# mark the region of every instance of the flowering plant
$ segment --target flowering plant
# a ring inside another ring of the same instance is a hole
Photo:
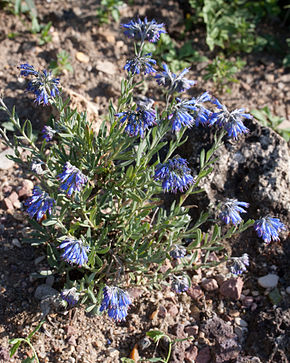
[[[199,182],[213,170],[214,154],[221,145],[225,136],[235,139],[249,130],[243,125],[243,119],[252,117],[241,109],[230,112],[217,99],[206,92],[195,98],[181,98],[180,94],[194,86],[195,81],[185,78],[188,68],[176,75],[164,64],[162,72],[154,76],[160,89],[164,91],[164,108],[153,108],[154,101],[150,99],[134,99],[133,95],[148,74],[155,73],[156,62],[143,49],[146,41],[157,42],[161,33],[165,32],[164,25],[153,21],[139,19],[123,25],[127,36],[136,40],[134,57],[124,65],[129,76],[121,82],[121,94],[116,106],[110,103],[108,120],[104,120],[96,135],[85,114],[69,108],[69,100],[62,99],[60,82],[47,71],[39,72],[30,64],[22,64],[19,69],[22,76],[29,77],[28,90],[34,94],[36,103],[44,106],[51,105],[57,110],[43,130],[42,141],[33,142],[31,121],[26,121],[22,126],[14,109],[11,113],[1,98],[1,108],[9,114],[10,120],[18,132],[12,143],[4,131],[0,130],[5,142],[15,149],[15,162],[28,164],[32,173],[38,178],[39,184],[34,187],[33,194],[26,202],[27,210],[34,228],[30,242],[34,245],[45,245],[51,270],[65,276],[66,282],[61,296],[68,304],[85,303],[88,311],[95,313],[107,311],[109,316],[117,320],[124,320],[132,301],[126,290],[130,286],[138,284],[150,285],[171,284],[173,290],[179,293],[189,288],[191,271],[209,263],[207,259],[210,251],[223,249],[221,241],[243,231],[255,222],[249,219],[245,224],[239,214],[244,213],[248,203],[229,199],[221,209],[221,220],[234,224],[224,232],[216,220],[210,232],[204,233],[199,227],[208,220],[210,213],[202,211],[197,221],[192,221],[185,202],[189,195],[201,192]],[[186,141],[185,130],[191,127],[210,127],[218,129],[212,147],[200,153],[200,170],[193,171],[188,162],[177,154],[177,148]],[[164,199],[167,193],[173,193],[174,200],[169,209],[165,207]],[[173,262],[171,266],[164,274],[160,269],[167,258]],[[22,161],[20,147],[30,152],[27,161]],[[264,222],[255,227],[264,238]],[[201,250],[203,259],[199,258]]]

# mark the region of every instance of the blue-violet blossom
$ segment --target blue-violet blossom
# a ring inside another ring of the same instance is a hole
[[[57,176],[58,180],[63,184],[60,185],[60,189],[65,190],[63,191],[67,192],[68,196],[71,196],[74,191],[78,191],[77,192],[81,191],[82,187],[88,182],[88,178],[76,167],[70,164],[70,162],[66,162],[63,168],[63,172]]]
[[[64,249],[64,253],[60,256],[69,263],[71,264],[75,263],[76,264],[80,267],[87,263],[88,259],[87,253],[90,249],[89,246],[85,246],[83,241],[82,240],[78,240],[70,237],[65,238],[57,248]]]
[[[25,205],[28,206],[27,211],[31,218],[32,218],[36,215],[37,222],[38,221],[40,221],[46,213],[51,214],[53,206],[54,206],[55,202],[55,200],[49,196],[46,192],[42,191],[40,187],[39,186],[35,186],[32,191],[33,195],[26,200]]]
[[[143,71],[145,75],[148,74],[156,72],[156,70],[152,66],[156,64],[156,60],[152,59],[151,57],[151,53],[149,53],[139,57],[138,56],[131,60],[128,60],[124,68],[127,71],[132,73],[133,74],[139,74]]]
[[[172,258],[177,259],[185,257],[187,250],[186,252],[186,248],[180,245],[174,245],[172,250],[169,252],[171,253],[169,253]]]
[[[189,279],[187,275],[179,276],[177,276],[173,275],[172,277],[171,286],[172,290],[176,292],[176,293],[180,293],[188,290],[190,283],[189,284]]]
[[[155,171],[154,179],[157,181],[161,181],[164,192],[172,192],[176,193],[178,191],[182,192],[187,189],[194,183],[194,179],[190,173],[190,169],[189,168],[186,160],[180,157],[176,157],[169,160],[163,164],[158,164]]]
[[[133,38],[142,42],[146,40],[154,43],[158,41],[162,33],[166,33],[163,23],[159,24],[154,20],[148,21],[146,17],[145,18],[143,22],[139,17],[136,21],[132,20],[127,24],[121,24],[122,27],[126,29],[123,33],[130,38]]]
[[[57,131],[52,128],[53,127],[48,126],[44,126],[43,130],[42,128],[43,138],[47,141],[51,141],[53,139],[54,135],[56,132]]]
[[[45,70],[41,72],[35,70],[33,66],[26,63],[19,66],[20,70],[20,75],[26,77],[30,76],[34,77],[28,81],[27,90],[35,94],[36,97],[35,102],[39,104],[49,105],[51,100],[60,93],[58,88],[59,84],[59,78],[54,78],[51,73]]]
[[[67,302],[70,306],[72,306],[76,305],[79,300],[80,295],[75,287],[73,287],[69,289],[64,289],[61,293],[61,298]]]
[[[156,114],[155,110],[148,105],[143,107],[138,106],[136,111],[127,111],[118,113],[114,116],[121,117],[120,122],[121,123],[127,122],[125,129],[125,132],[132,136],[140,136],[142,139],[145,135],[145,131],[156,124]]]
[[[187,78],[184,78],[185,74],[189,71],[189,68],[185,68],[179,75],[175,75],[177,74],[171,72],[169,68],[166,64],[163,64],[163,69],[165,70],[161,73],[156,75],[155,78],[158,84],[167,88],[168,88],[169,92],[171,93],[175,92],[179,92],[179,93],[183,92],[196,84],[196,81],[192,80],[188,80]]]
[[[254,229],[255,229],[259,237],[263,237],[262,238],[266,244],[270,243],[272,239],[274,241],[279,241],[279,237],[278,233],[282,230],[286,229],[285,225],[281,222],[279,218],[269,217],[271,216],[267,216],[265,217],[260,219],[254,222]]]
[[[242,273],[247,271],[247,266],[249,266],[249,258],[248,254],[244,253],[241,257],[231,257],[230,262],[231,264],[230,269],[231,273],[237,276],[238,275],[242,274]]]
[[[245,113],[243,108],[241,109],[236,109],[230,112],[229,112],[227,108],[223,105],[216,99],[212,101],[221,111],[216,112],[212,113],[210,120],[210,125],[216,124],[219,126],[224,128],[227,132],[229,137],[236,139],[238,138],[239,134],[248,133],[249,129],[244,125],[242,120],[245,118],[248,119],[252,119],[252,115]]]
[[[112,286],[105,286],[103,289],[103,298],[100,309],[101,312],[107,310],[109,317],[117,321],[125,320],[128,313],[128,309],[130,304],[132,303],[130,298],[127,292],[118,287]]]
[[[227,224],[231,222],[236,225],[237,224],[241,223],[242,219],[239,213],[247,213],[247,211],[241,207],[249,208],[249,203],[243,202],[241,202],[235,199],[231,199],[227,198],[225,202],[222,204],[221,208],[221,212],[219,216],[223,221]]]

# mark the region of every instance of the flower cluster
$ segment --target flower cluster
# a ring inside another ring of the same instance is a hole
[[[174,292],[179,293],[189,290],[188,289],[190,285],[188,275],[178,276],[173,275],[172,278],[171,287]]]
[[[185,91],[190,88],[196,84],[196,81],[192,80],[188,80],[187,78],[184,78],[185,74],[188,73],[189,69],[185,68],[179,75],[175,75],[177,74],[171,72],[169,68],[166,64],[163,64],[163,69],[165,70],[161,73],[156,75],[155,78],[158,84],[158,85],[163,86],[168,89],[170,93],[176,92],[180,93]]]
[[[125,319],[128,313],[128,309],[130,304],[132,303],[130,298],[127,292],[118,287],[112,286],[105,286],[103,289],[103,298],[100,309],[101,312],[107,310],[109,317],[117,321],[121,321]]]
[[[31,218],[32,218],[36,215],[37,222],[38,221],[39,221],[47,214],[45,213],[51,214],[53,206],[54,206],[55,202],[55,200],[49,196],[46,192],[42,191],[40,187],[36,185],[33,189],[33,195],[26,200],[25,205],[28,206],[27,211]]]
[[[252,119],[252,115],[245,113],[243,108],[241,109],[236,109],[230,112],[229,112],[227,108],[223,105],[216,99],[212,101],[221,111],[216,112],[211,114],[210,123],[211,125],[216,124],[219,126],[224,128],[227,132],[229,137],[232,138],[237,139],[240,134],[246,133],[250,130],[244,125],[242,120],[245,118],[248,119]]]
[[[156,114],[154,109],[150,108],[150,104],[149,106],[138,106],[136,111],[127,111],[118,113],[114,116],[121,117],[120,122],[121,123],[127,122],[125,129],[125,132],[132,136],[140,136],[142,139],[145,135],[145,131],[156,124]]]
[[[61,293],[61,298],[67,302],[70,306],[73,306],[77,304],[79,300],[80,296],[80,295],[75,287],[68,289],[64,289]]]
[[[261,237],[264,241],[267,244],[271,242],[271,240],[275,241],[279,241],[279,237],[278,233],[282,230],[286,230],[286,228],[284,224],[280,222],[280,220],[281,219],[268,216],[265,217],[260,219],[255,222],[254,227],[259,237]]]
[[[249,208],[249,203],[243,202],[241,202],[235,199],[231,199],[227,198],[225,202],[222,204],[221,209],[220,218],[227,224],[231,222],[236,225],[242,222],[242,219],[239,213],[247,213],[247,211],[241,207]]]
[[[244,253],[241,257],[231,257],[230,262],[231,264],[230,269],[231,273],[237,276],[238,275],[242,274],[242,273],[247,271],[247,266],[249,266],[249,258],[248,254]]]
[[[63,172],[57,176],[57,177],[62,184],[60,185],[60,189],[61,189],[66,192],[69,197],[73,194],[72,193],[76,191],[79,192],[82,188],[88,181],[88,178],[76,167],[70,164],[70,162],[66,162],[63,168]]]
[[[185,257],[186,253],[186,248],[180,245],[174,245],[172,250],[169,252],[171,253],[169,253],[172,258],[177,259]]]
[[[156,181],[161,181],[164,192],[172,192],[176,193],[178,191],[182,192],[187,189],[194,183],[194,179],[190,172],[187,162],[184,158],[176,157],[163,164],[158,164],[156,168],[154,177]]]
[[[126,29],[124,32],[125,36],[126,34],[129,38],[133,38],[136,40],[143,42],[146,40],[154,43],[158,41],[162,33],[166,33],[164,28],[164,24],[163,23],[159,24],[153,19],[154,20],[148,21],[146,17],[143,22],[139,17],[136,21],[132,20],[127,24],[122,24],[122,27]]]
[[[49,105],[54,97],[59,94],[59,78],[55,78],[46,70],[41,71],[43,72],[36,71],[32,65],[26,63],[19,66],[20,70],[20,75],[25,77],[30,76],[34,77],[28,81],[27,90],[35,94],[36,97],[35,102],[39,104]]]
[[[53,139],[54,135],[56,132],[57,131],[52,128],[53,127],[48,126],[44,126],[43,130],[42,128],[43,138],[47,141],[51,141]]]
[[[88,259],[88,257],[87,253],[89,252],[90,248],[87,246],[85,246],[82,240],[78,240],[70,237],[65,238],[58,247],[60,249],[64,249],[64,253],[62,254],[62,258],[71,264],[76,264],[80,267],[87,263]]]
[[[157,71],[152,66],[156,64],[156,60],[155,60],[151,58],[151,53],[149,53],[142,56],[137,56],[133,59],[128,61],[127,62],[124,68],[127,71],[132,73],[133,74],[139,74],[143,71],[145,75],[150,73],[154,73]]]

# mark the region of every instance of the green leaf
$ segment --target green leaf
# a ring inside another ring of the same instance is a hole
[[[164,333],[160,331],[156,330],[153,330],[148,332],[145,334],[149,337],[156,343],[163,337],[167,337],[168,336]]]
[[[18,338],[16,338],[11,340],[10,339],[9,344],[13,344],[12,348],[10,350],[10,357],[14,357],[13,356],[16,352],[18,349],[20,345],[23,340]]]

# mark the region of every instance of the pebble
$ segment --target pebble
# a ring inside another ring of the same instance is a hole
[[[220,293],[224,296],[231,299],[236,300],[240,299],[243,286],[243,280],[239,277],[237,278],[231,278],[223,282],[220,288]]]
[[[276,287],[278,283],[279,277],[277,275],[273,274],[269,274],[262,277],[258,278],[258,283],[261,287],[266,288],[271,288],[269,289]]]
[[[184,330],[189,336],[193,336],[197,335],[199,330],[199,326],[197,325],[188,325],[190,326],[186,326]]]
[[[259,291],[252,291],[252,294],[254,297],[259,296]]]
[[[88,63],[90,59],[89,60],[89,56],[82,52],[76,52],[75,57],[79,62],[84,63]]]
[[[12,155],[15,156],[14,151],[10,148],[8,148],[6,149],[0,153],[0,169],[5,170],[12,168],[14,165],[15,164],[13,160],[9,160],[6,156],[8,155]]]
[[[209,292],[213,291],[217,289],[218,289],[218,284],[216,280],[212,278],[211,279],[207,279],[203,280],[201,284],[204,289]]]
[[[12,244],[17,247],[20,248],[21,248],[21,244],[19,240],[17,238],[13,238],[15,239],[12,239]]]
[[[95,66],[97,70],[108,74],[113,75],[117,72],[117,68],[115,64],[109,61],[105,60],[99,60]]]
[[[243,327],[247,327],[248,325],[248,323],[244,320],[238,317],[235,318],[235,323],[240,326]]]
[[[230,316],[233,317],[238,317],[240,314],[240,312],[236,310],[230,310],[229,313]]]
[[[290,287],[289,285],[286,289],[287,294],[290,294]]]

